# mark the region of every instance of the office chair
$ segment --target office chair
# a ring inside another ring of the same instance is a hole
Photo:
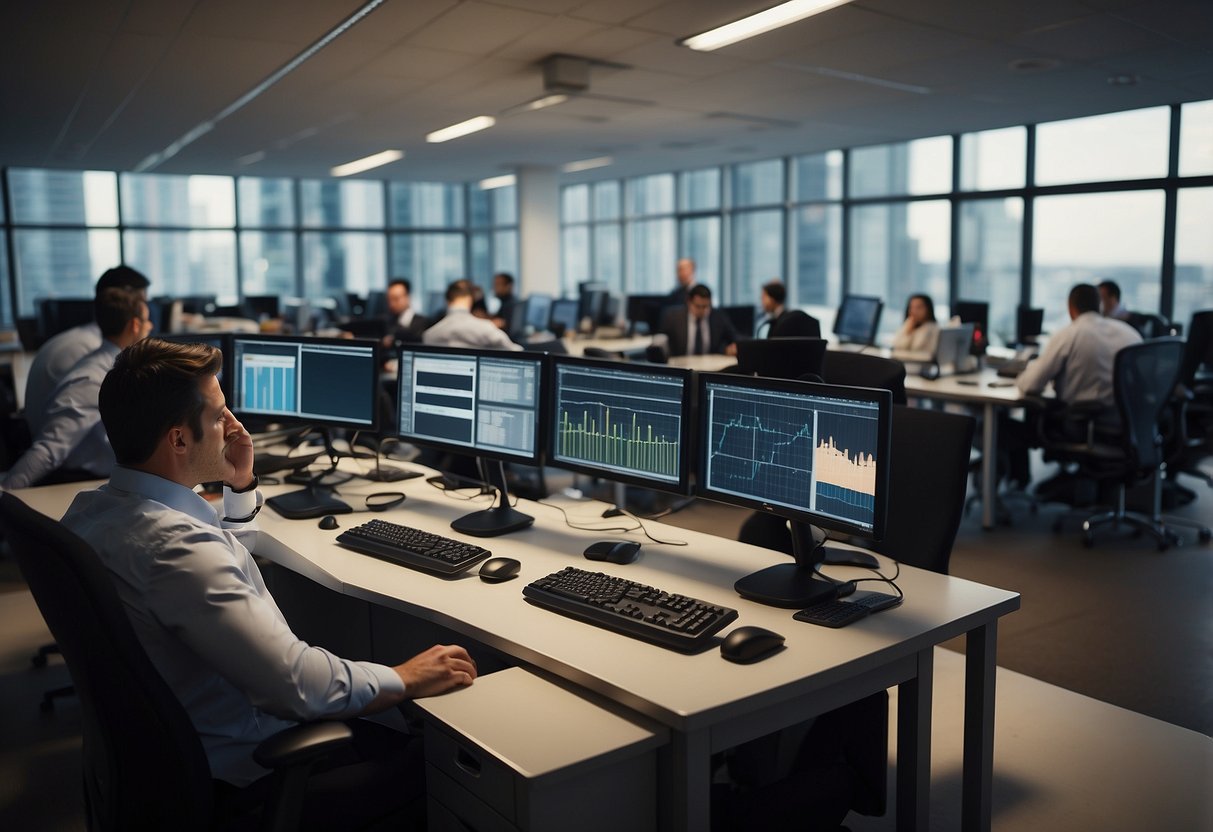
[[[814,317],[800,310],[791,310],[782,315],[771,328],[767,335],[768,338],[789,337],[820,338],[822,333],[819,321]]]
[[[806,374],[820,374],[827,343],[824,339],[813,337],[780,337],[764,339],[742,339],[737,342],[737,364],[733,372],[771,378],[797,379]]]
[[[1130,325],[1137,329],[1144,339],[1151,339],[1173,335],[1170,322],[1161,315],[1148,313],[1130,312],[1126,320]]]
[[[900,361],[861,353],[830,350],[826,352],[820,374],[825,383],[892,390],[894,404],[907,404],[905,385],[905,366]]]
[[[0,494],[0,520],[7,540],[39,608],[62,650],[82,704],[84,794],[90,830],[122,830],[246,828],[258,822],[261,829],[288,830],[298,827],[308,770],[324,755],[350,741],[350,727],[340,722],[322,722],[296,726],[265,740],[253,754],[258,763],[274,770],[271,793],[261,802],[259,783],[243,791],[212,780],[204,750],[189,716],[153,666],[136,635],[108,572],[90,546],[61,524],[27,506],[11,493]]]
[[[1199,461],[1213,455],[1213,309],[1195,312],[1190,323],[1181,369],[1180,380],[1186,400],[1182,413],[1177,417],[1178,451],[1174,458],[1168,460],[1168,477],[1173,479],[1181,473],[1202,480],[1213,488],[1213,477],[1198,468]],[[1204,375],[1198,375],[1202,367],[1207,371]]]

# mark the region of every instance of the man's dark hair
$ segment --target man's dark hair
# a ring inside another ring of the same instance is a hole
[[[395,278],[389,281],[388,286],[389,289],[394,286],[399,285],[403,286],[407,294],[411,295],[412,291],[411,287],[411,283],[408,279],[402,278]]]
[[[1106,292],[1115,300],[1119,302],[1121,298],[1121,290],[1118,284],[1111,280],[1104,280],[1098,284],[1097,289],[1100,289]]]
[[[1069,293],[1068,303],[1076,309],[1079,314],[1087,312],[1098,312],[1100,308],[1100,298],[1098,290],[1095,286],[1088,284],[1076,284]]]
[[[103,290],[110,288],[125,288],[145,291],[150,285],[150,281],[141,273],[136,270],[125,265],[120,265],[109,269],[101,275],[96,284],[95,292],[98,297]]]
[[[198,343],[174,343],[152,338],[146,338],[124,349],[102,383],[99,394],[99,410],[117,462],[126,465],[143,463],[151,457],[162,437],[174,425],[187,424],[196,440],[203,438],[201,417],[205,404],[200,385],[207,376],[217,375],[222,365],[222,352],[215,347]]]
[[[696,284],[688,290],[687,294],[688,300],[700,298],[706,299],[710,302],[712,298],[711,290],[704,284]]]
[[[507,286],[512,288],[515,282],[514,278],[511,274],[503,272],[499,272],[493,275],[494,280],[501,278]]]
[[[766,293],[777,305],[784,305],[786,298],[786,286],[779,280],[771,280],[761,287],[762,291]]]
[[[464,279],[460,279],[451,283],[448,287],[445,294],[445,298],[448,304],[457,298],[466,296],[470,297],[474,297],[473,286],[470,280]]]
[[[127,327],[131,320],[143,320],[144,303],[141,291],[135,288],[124,288],[110,287],[98,291],[94,299],[93,306],[94,318],[104,337],[109,338],[121,334]]]

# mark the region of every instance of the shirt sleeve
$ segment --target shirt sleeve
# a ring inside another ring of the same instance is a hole
[[[265,588],[245,546],[216,529],[187,524],[165,532],[167,540],[155,547],[156,555],[150,571],[149,609],[159,622],[180,638],[198,657],[246,695],[255,707],[281,718],[307,721],[322,718],[344,718],[360,714],[382,691],[404,692],[403,682],[393,669],[373,663],[347,660],[297,639]]]
[[[1065,364],[1066,347],[1071,337],[1068,331],[1064,330],[1051,337],[1040,357],[1028,362],[1025,368],[1016,379],[1016,386],[1024,395],[1032,395],[1041,393],[1047,384],[1059,375]]]
[[[62,467],[72,452],[84,439],[86,435],[100,424],[98,401],[100,382],[82,378],[61,388],[49,406],[45,424],[33,443],[11,468],[3,482],[4,489],[16,489],[32,486],[46,476]]]

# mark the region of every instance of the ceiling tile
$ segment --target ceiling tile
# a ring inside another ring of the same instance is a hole
[[[472,1],[462,3],[439,17],[411,36],[409,41],[431,48],[474,54],[489,54],[507,45],[548,21],[545,15]]]

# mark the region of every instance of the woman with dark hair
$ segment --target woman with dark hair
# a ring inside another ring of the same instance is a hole
[[[930,297],[924,294],[913,294],[907,302],[904,324],[895,336],[892,347],[894,351],[921,353],[927,361],[933,359],[935,353],[939,335],[939,327],[936,322],[933,303]]]

